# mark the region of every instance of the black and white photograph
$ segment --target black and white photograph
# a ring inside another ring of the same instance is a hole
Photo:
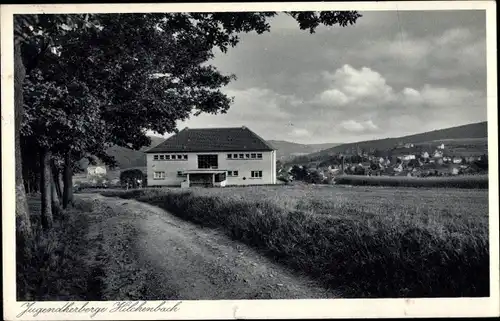
[[[305,3],[239,4],[148,4],[2,6],[2,188],[4,248],[4,311],[8,320],[164,318],[224,318],[266,316],[256,304],[285,313],[306,302],[321,304],[323,315],[301,307],[301,316],[362,317],[391,304],[435,304],[430,310],[412,309],[414,314],[445,316],[453,311],[439,309],[461,304],[464,315],[498,316],[498,171],[495,4],[487,1],[445,2],[423,2],[419,5],[376,3],[326,3],[314,6]],[[216,310],[197,316],[197,301]],[[241,303],[222,308],[225,301]],[[351,304],[339,313],[341,303]],[[327,309],[330,299],[337,308]]]

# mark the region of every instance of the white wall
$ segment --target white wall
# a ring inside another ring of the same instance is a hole
[[[177,171],[188,170],[194,170],[198,169],[198,160],[197,155],[210,154],[218,154],[218,170],[238,171],[238,177],[227,176],[227,180],[226,185],[244,185],[267,184],[276,184],[276,151],[256,152],[236,152],[202,153],[181,153],[183,155],[188,155],[188,160],[154,160],[152,156],[161,154],[162,153],[154,154],[150,153],[146,154],[147,162],[147,176],[148,186],[180,186],[182,181],[186,179],[177,175]],[[262,159],[228,159],[226,154],[242,154],[262,153]],[[165,179],[154,179],[154,171],[165,171]],[[262,171],[262,178],[251,178],[251,172],[251,171]],[[163,154],[176,155],[180,153],[163,153]]]

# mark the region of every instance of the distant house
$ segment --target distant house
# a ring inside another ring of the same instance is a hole
[[[450,169],[450,173],[453,175],[457,175],[460,174],[461,171],[459,167],[453,167]]]
[[[384,164],[385,163],[385,159],[382,157],[381,156],[378,160],[378,161],[380,164]]]
[[[421,155],[422,158],[427,159],[430,157],[429,153],[426,151],[424,151]]]
[[[452,158],[447,156],[443,156],[443,162],[447,163],[452,161]]]
[[[476,159],[476,157],[472,156],[467,157],[465,158],[467,163],[471,163],[475,161]]]
[[[462,158],[458,157],[454,157],[452,160],[453,164],[461,164],[462,162]]]
[[[437,146],[438,149],[442,150],[446,147],[445,146],[444,144],[439,144],[441,145]]]
[[[441,151],[436,150],[433,155],[434,158],[442,158],[443,156],[443,152]]]
[[[105,176],[107,172],[106,169],[107,168],[103,165],[91,165],[87,167],[87,178],[92,179],[93,179],[98,176]]]
[[[147,159],[147,178],[148,186],[175,186],[188,187],[192,185],[212,186],[243,185],[276,184],[277,180],[276,167],[276,149],[245,126],[234,128],[204,128],[194,129],[186,128],[157,146],[146,151]]]
[[[407,154],[409,155],[404,155],[402,156],[402,160],[407,161],[414,159],[416,159],[416,156],[413,154]]]
[[[412,143],[407,143],[403,146],[406,148],[413,148],[414,146],[414,144]]]
[[[393,167],[393,170],[396,172],[402,172],[403,170],[403,165],[404,164],[401,163],[397,164],[397,165]]]

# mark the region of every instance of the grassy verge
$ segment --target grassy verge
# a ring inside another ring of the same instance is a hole
[[[463,176],[451,177],[432,177],[424,178],[401,176],[397,177],[391,176],[361,176],[348,175],[335,177],[335,184],[344,185],[375,186],[413,187],[443,188],[488,189],[488,176],[486,175]]]
[[[17,297],[19,301],[32,300],[36,301],[79,300],[97,300],[101,298],[100,287],[101,276],[100,263],[92,248],[95,245],[86,238],[89,226],[88,214],[93,208],[92,203],[76,200],[75,207],[67,210],[55,221],[52,229],[47,232],[35,227],[33,239],[25,240],[18,236],[16,245],[17,253],[16,261]],[[39,199],[32,197],[29,200],[30,213],[34,226],[39,228],[40,213]]]
[[[172,189],[148,189],[144,190],[102,192],[103,195],[137,200],[159,206],[182,218],[204,226],[221,228],[232,238],[258,248],[265,254],[301,273],[307,274],[322,281],[326,286],[342,291],[346,297],[466,297],[489,296],[489,264],[487,216],[465,219],[448,211],[433,212],[409,207],[405,209],[368,211],[355,206],[338,206],[335,200],[305,198],[292,207],[285,206],[282,199],[275,201],[271,199],[246,197],[232,197],[230,189],[210,194],[211,189],[189,192]]]

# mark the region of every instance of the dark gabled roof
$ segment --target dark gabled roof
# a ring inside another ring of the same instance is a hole
[[[234,151],[271,151],[276,149],[270,144],[246,127],[240,127],[236,128],[198,128],[194,129],[186,128],[175,135],[167,139],[162,143],[146,151],[146,153],[179,152],[211,152]]]

